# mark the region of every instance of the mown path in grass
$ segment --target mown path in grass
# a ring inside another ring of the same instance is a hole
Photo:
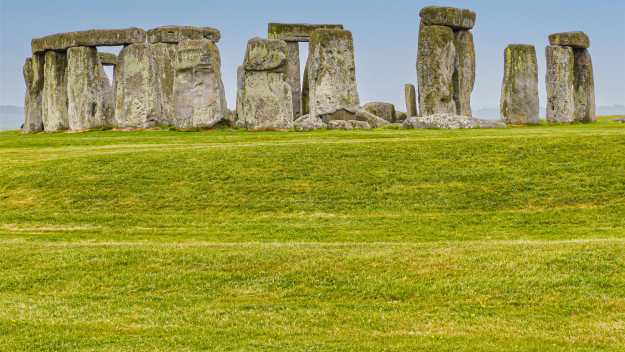
[[[14,132],[0,132],[0,345],[12,350],[276,350],[397,351],[421,349],[443,351],[560,351],[625,350],[625,125],[603,120],[597,124],[467,131],[322,131],[311,133],[251,133],[229,130],[189,133],[163,131],[20,135]]]

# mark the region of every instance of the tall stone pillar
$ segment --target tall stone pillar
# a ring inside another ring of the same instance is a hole
[[[593,67],[591,55],[588,49],[574,49],[574,72],[575,106],[575,120],[579,122],[592,122],[596,121],[595,92]]]
[[[287,42],[287,64],[286,73],[288,82],[291,87],[293,99],[293,107],[294,119],[301,116],[302,111],[301,107],[302,101],[301,94],[300,67],[300,63],[299,42]]]
[[[567,123],[574,122],[575,118],[574,66],[574,56],[573,49],[569,47],[555,46],[548,46],[546,49],[547,71],[546,77],[547,95],[547,120],[552,123]]]
[[[467,30],[458,30],[454,32],[454,44],[456,49],[455,66],[455,71],[453,76],[454,88],[454,101],[456,105],[456,114],[463,116],[472,116],[471,103],[471,95],[474,88],[475,78],[475,71],[476,61],[473,37],[472,33]]]
[[[407,116],[410,117],[417,116],[418,114],[416,102],[416,90],[414,85],[410,84],[406,84],[404,87],[405,98],[406,112]]]
[[[44,75],[44,84],[42,101],[42,105],[44,130],[47,132],[53,132],[61,130],[65,130],[69,128],[68,113],[68,103],[66,74],[67,66],[67,56],[66,52],[47,51],[45,54]]]
[[[44,84],[44,54],[33,54],[32,58],[27,58],[23,67],[23,74],[26,86],[25,103],[25,118],[23,130],[25,132],[36,132],[43,131],[42,93]]]
[[[538,72],[536,51],[533,45],[509,45],[505,50],[505,54],[504,77],[503,81],[500,106],[501,110],[501,116],[504,122],[515,125],[536,124],[539,122],[539,103],[538,80]]]
[[[150,45],[154,56],[156,69],[157,70],[160,98],[162,106],[162,113],[160,121],[161,124],[170,125],[175,125],[176,115],[174,105],[174,82],[176,70],[175,65],[177,49],[178,45],[169,43],[155,43]]]

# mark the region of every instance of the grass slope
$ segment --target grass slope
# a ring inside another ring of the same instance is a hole
[[[22,135],[16,132],[0,132],[0,350],[57,351],[281,350],[382,351],[430,350],[449,351],[625,351],[625,125],[603,119],[597,124],[461,131],[415,130],[321,131],[310,133],[251,133],[227,130],[195,133],[160,131]]]

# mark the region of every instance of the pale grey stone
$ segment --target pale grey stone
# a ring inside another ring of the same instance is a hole
[[[420,16],[424,25],[436,25],[447,26],[459,30],[468,30],[474,27],[476,19],[476,13],[470,10],[450,7],[430,6],[421,9]]]
[[[44,83],[44,58],[43,54],[34,54],[31,58],[27,58],[23,67],[23,74],[26,86],[25,101],[25,118],[23,128],[23,132],[36,132],[43,131],[42,102],[42,95]]]
[[[569,47],[555,46],[549,46],[546,48],[547,68],[546,80],[547,92],[547,121],[554,123],[569,123],[575,121],[575,93],[574,56],[573,49]]]
[[[416,90],[414,85],[410,84],[405,84],[404,89],[406,110],[407,108],[406,114],[409,116],[417,116],[418,114],[417,106],[416,101]]]
[[[574,77],[575,81],[574,85],[575,91],[575,120],[579,122],[592,122],[596,121],[595,94],[594,77],[592,59],[588,49],[574,49]]]
[[[387,121],[388,122],[392,123],[396,121],[396,114],[395,107],[392,103],[378,102],[371,102],[364,105],[363,108],[369,112]]]
[[[214,28],[210,27],[178,26],[161,26],[147,31],[147,38],[148,42],[153,44],[158,43],[177,44],[186,40],[196,40],[207,39],[213,41],[214,43],[218,43],[221,37],[220,31]]]
[[[294,123],[294,128],[299,131],[307,131],[327,128],[327,124],[323,122],[323,120],[317,116],[312,116],[308,114],[300,117]]]
[[[288,51],[286,42],[279,40],[264,39],[256,37],[248,41],[245,57],[244,67],[246,71],[267,71],[286,72]]]
[[[535,124],[539,123],[539,106],[538,75],[537,58],[534,46],[516,44],[518,45],[509,45],[505,50],[504,77],[502,87],[501,100],[500,104],[501,116],[506,123],[516,125]]]
[[[328,123],[327,128],[330,129],[340,129],[344,130],[363,129],[372,129],[368,122],[364,121],[352,120],[333,120]]]
[[[177,44],[161,43],[155,43],[150,46],[154,57],[156,72],[158,76],[157,84],[159,85],[157,89],[160,93],[161,109],[161,117],[159,123],[165,125],[174,125],[176,116],[174,105],[174,80],[176,72],[174,65],[176,58],[177,48]]]
[[[403,112],[396,111],[396,118],[394,123],[400,123],[404,121],[408,116],[407,113]]]
[[[344,29],[342,24],[296,24],[274,23],[269,23],[268,28],[268,39],[278,39],[293,42],[308,42],[314,31],[320,29],[336,29],[340,30]]]
[[[505,128],[506,124],[501,121],[489,121],[467,116],[462,116],[451,114],[434,114],[432,115],[417,117],[408,117],[403,124],[403,128],[412,129],[461,129],[484,128]]]
[[[474,88],[476,59],[472,32],[465,30],[454,31],[454,44],[456,52],[455,61],[455,71],[453,75],[454,99],[456,106],[456,114],[464,116],[472,116],[471,101],[471,95]]]
[[[72,47],[78,47],[83,46],[87,47],[108,46],[120,46],[146,42],[146,34],[144,30],[139,28],[130,28],[126,29],[92,30],[62,33],[47,36],[41,38],[33,39],[31,43],[33,54],[51,50],[58,50],[56,51],[66,50]]]
[[[68,110],[68,102],[66,72],[67,68],[67,56],[65,52],[46,51],[45,55],[44,74],[44,84],[42,100],[42,113],[44,128],[45,132],[52,132],[69,129]]]
[[[293,98],[293,106],[294,120],[302,114],[301,104],[302,96],[301,90],[300,71],[300,65],[299,42],[287,42],[287,49],[288,53],[287,58],[287,64],[286,71],[288,83],[290,84]]]
[[[454,101],[454,82],[453,78],[455,69],[456,52],[454,42],[454,33],[450,27],[442,26],[422,26],[420,27],[417,64],[418,86],[420,116],[426,116],[441,113],[456,114],[456,105]]]

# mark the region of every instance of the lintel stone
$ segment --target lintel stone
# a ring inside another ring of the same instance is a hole
[[[146,34],[144,30],[139,28],[129,28],[127,29],[89,30],[85,31],[71,32],[55,34],[40,38],[33,39],[31,43],[33,54],[43,52],[49,50],[66,50],[72,47],[86,46],[86,47],[109,46],[119,46],[137,43],[144,43],[146,40]]]
[[[344,29],[343,25],[339,24],[297,24],[275,23],[269,23],[268,28],[268,39],[280,39],[285,41],[302,42],[309,42],[313,32],[319,29]]]
[[[207,39],[213,41],[214,43],[218,43],[221,37],[220,30],[210,27],[180,26],[163,26],[148,30],[147,34],[148,42],[151,43],[163,43],[176,44],[186,40],[196,40]]]
[[[450,7],[429,6],[423,8],[420,12],[420,16],[424,25],[434,25],[447,26],[457,30],[469,30],[474,27],[476,19],[476,13],[470,10]]]
[[[590,47],[590,40],[588,36],[583,32],[580,31],[576,32],[569,32],[550,34],[549,39],[550,45],[566,46],[581,49],[586,49]]]

